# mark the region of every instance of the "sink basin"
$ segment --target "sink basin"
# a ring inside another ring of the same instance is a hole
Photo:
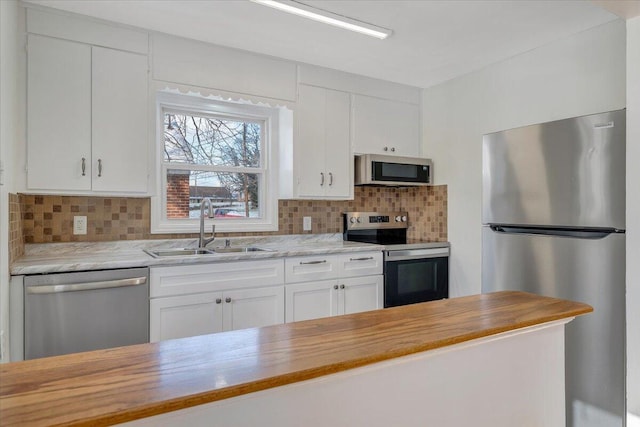
[[[268,251],[265,249],[254,247],[220,247],[218,248],[212,248],[213,251],[217,253],[230,253],[247,252]]]
[[[184,248],[167,248],[169,249],[151,250],[143,250],[148,254],[154,257],[185,256],[201,255],[210,254],[214,254],[211,250],[204,249]]]

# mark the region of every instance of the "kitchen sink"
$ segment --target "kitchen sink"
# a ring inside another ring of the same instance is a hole
[[[255,247],[246,247],[240,246],[234,247],[227,246],[208,249],[184,248],[171,248],[152,250],[143,249],[145,252],[155,258],[166,257],[181,256],[212,255],[226,253],[245,253],[266,251],[270,251],[272,250]]]
[[[213,251],[217,253],[230,253],[247,252],[251,252],[268,251],[270,250],[254,247],[220,247],[216,248],[212,248]]]
[[[150,250],[145,249],[144,252],[156,258],[160,257],[179,256],[188,256],[199,255],[214,254],[214,252],[210,250],[206,249],[182,248],[166,248],[168,249]]]

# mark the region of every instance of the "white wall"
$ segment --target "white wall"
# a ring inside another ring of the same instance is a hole
[[[448,234],[451,246],[451,296],[479,293],[481,289],[481,143],[483,134],[520,126],[623,108],[625,107],[625,21],[617,20],[522,54],[473,73],[425,90],[423,94],[424,154],[434,159],[434,172],[436,184],[448,184]]]
[[[627,226],[627,268],[626,272],[627,310],[627,399],[629,418],[628,427],[640,427],[640,262],[640,195],[638,184],[640,180],[640,168],[638,168],[638,159],[640,159],[640,16],[631,20],[627,21],[627,172],[627,200],[626,204],[627,212],[626,216]]]
[[[17,84],[18,64],[17,41],[18,5],[17,0],[0,1],[0,142],[0,159],[5,170],[2,176],[2,184],[0,186],[0,331],[4,331],[4,339],[7,340],[8,328],[8,291],[9,287],[8,252],[8,194],[12,189],[12,180],[14,160],[13,146],[18,134],[18,95]],[[0,354],[0,361],[7,361],[6,340],[1,345],[4,354]]]

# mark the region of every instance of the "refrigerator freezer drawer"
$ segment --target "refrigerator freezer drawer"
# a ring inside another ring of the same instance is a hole
[[[483,229],[482,291],[521,290],[538,294],[583,302],[594,306],[594,312],[576,319],[566,326],[566,363],[567,413],[570,419],[574,408],[585,404],[620,418],[622,424],[625,406],[625,234],[614,233],[599,239],[591,239],[532,234],[512,234],[494,231],[486,225]]]

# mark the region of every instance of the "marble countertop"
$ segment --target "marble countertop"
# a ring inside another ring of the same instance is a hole
[[[361,313],[166,341],[3,364],[0,368],[0,409],[3,425],[27,426],[62,425],[111,425],[307,380],[395,358],[441,348],[518,329],[589,313],[593,308],[584,304],[518,292],[505,291],[429,302]]]
[[[323,234],[319,235],[298,235],[230,238],[231,246],[252,246],[266,250],[246,253],[222,253],[187,256],[172,256],[155,258],[143,251],[171,248],[197,248],[197,239],[149,240],[102,242],[30,244],[25,246],[25,255],[12,263],[10,270],[12,275],[20,275],[140,267],[160,265],[179,265],[201,263],[209,263],[308,255],[324,253],[341,253],[384,250],[385,246],[372,244],[342,241],[342,234]],[[220,238],[208,245],[209,249],[224,246],[226,239]]]

